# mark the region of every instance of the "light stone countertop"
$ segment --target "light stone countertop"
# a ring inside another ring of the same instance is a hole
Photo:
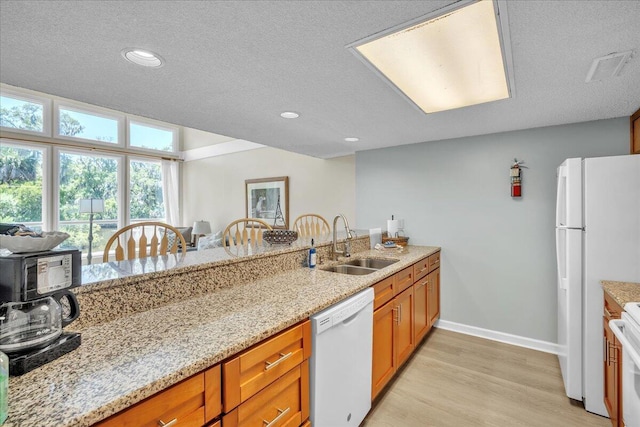
[[[604,291],[606,292],[623,308],[626,303],[640,301],[640,283],[629,282],[609,281],[602,280],[601,283]]]
[[[370,250],[353,254],[353,258],[371,257],[400,259],[397,263],[369,275],[351,276],[315,269],[299,268],[244,284],[232,285],[195,298],[188,299],[83,329],[81,346],[72,352],[24,375],[9,378],[9,416],[5,427],[89,426],[229,357],[258,342],[361,290],[435,252],[441,248],[425,246],[408,246],[403,252]]]

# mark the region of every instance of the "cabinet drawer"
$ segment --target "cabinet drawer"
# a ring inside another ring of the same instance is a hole
[[[375,296],[374,301],[374,310],[380,307],[393,298],[394,292],[395,274],[373,285],[374,292]]]
[[[616,319],[621,319],[622,307],[606,292],[604,292],[604,315],[607,320]]]
[[[433,254],[428,257],[429,266],[428,271],[430,272],[439,267],[440,265],[440,252],[436,252],[438,253]]]
[[[306,321],[302,324],[293,327],[271,338],[244,352],[223,364],[224,390],[224,412],[228,412],[232,409],[248,399],[309,357],[311,353],[311,333],[310,322]]]
[[[414,264],[413,269],[414,267],[414,281],[418,281],[419,280],[428,274],[429,270],[429,257],[427,257],[423,259]]]
[[[304,360],[300,365],[295,367],[273,383],[239,406],[223,416],[223,427],[265,426],[265,424],[271,427],[292,426],[298,427],[309,417],[309,372],[308,361]]]
[[[129,408],[97,424],[98,427],[156,427],[162,423],[167,424],[174,420],[178,420],[173,426],[180,427],[200,427],[205,424],[205,373],[200,373],[181,382]]]
[[[394,288],[395,295],[397,295],[409,287],[414,284],[414,280],[413,265],[402,270],[395,275],[396,280],[395,283],[395,290]]]

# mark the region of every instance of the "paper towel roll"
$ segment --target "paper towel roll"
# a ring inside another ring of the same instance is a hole
[[[388,237],[396,237],[398,231],[399,225],[399,220],[387,220],[387,227]]]

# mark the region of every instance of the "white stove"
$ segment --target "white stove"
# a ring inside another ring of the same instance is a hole
[[[612,331],[616,337],[622,344],[622,400],[623,410],[622,417],[626,426],[640,426],[640,302],[632,302],[624,305],[625,312],[623,312],[620,320],[611,320],[609,324]]]

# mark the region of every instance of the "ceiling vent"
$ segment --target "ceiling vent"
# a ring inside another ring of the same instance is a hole
[[[585,82],[588,83],[594,81],[604,80],[618,75],[631,56],[633,51],[628,51],[617,53],[612,53],[608,55],[594,59],[586,78]]]

